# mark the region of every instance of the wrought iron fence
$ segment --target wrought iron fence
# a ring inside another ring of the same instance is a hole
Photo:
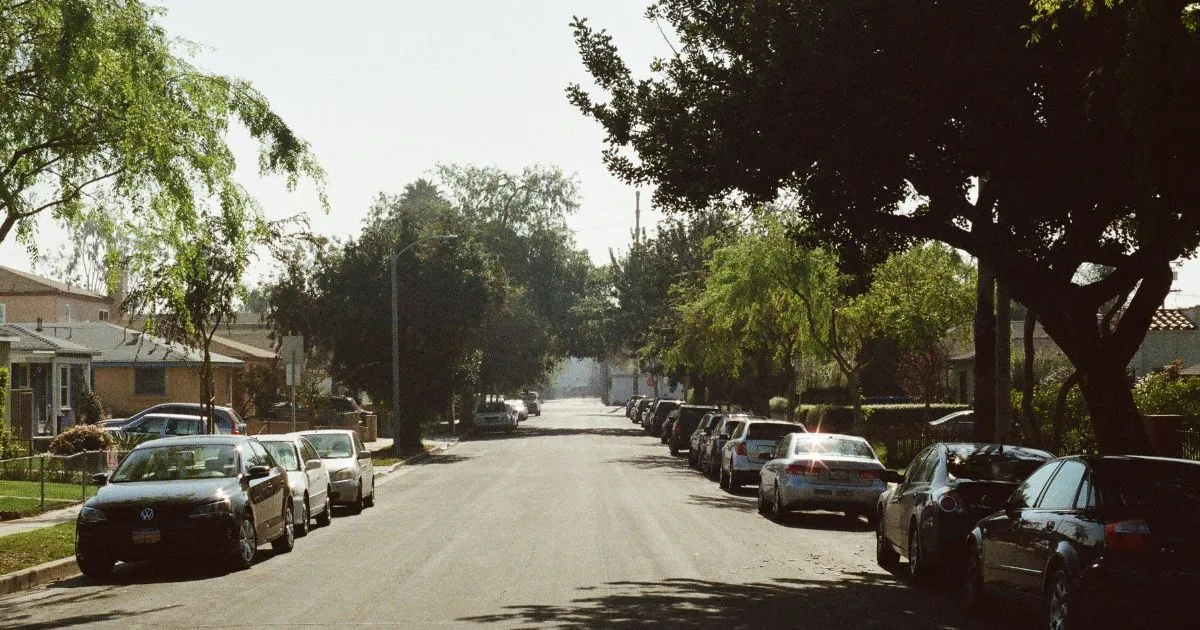
[[[49,453],[0,461],[0,518],[14,518],[31,515],[83,501],[95,492],[96,487],[91,479],[96,473],[111,472],[130,451],[112,449],[105,451],[90,451],[67,456],[54,455]]]
[[[1181,446],[1182,457],[1189,459],[1200,461],[1200,431],[1192,429],[1179,430]]]

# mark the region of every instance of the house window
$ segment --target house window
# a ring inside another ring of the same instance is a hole
[[[29,368],[27,364],[23,363],[13,363],[12,368],[11,389],[26,389],[30,387],[29,374]]]
[[[0,303],[0,325],[7,324],[7,319],[6,304],[4,303]]]
[[[103,322],[109,320],[109,311],[106,309],[99,309],[98,314],[98,320]]]
[[[69,323],[72,321],[72,306],[69,302],[64,305],[65,321]]]
[[[166,368],[134,368],[134,395],[166,395]]]

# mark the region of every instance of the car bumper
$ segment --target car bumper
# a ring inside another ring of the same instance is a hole
[[[874,511],[880,495],[885,488],[881,481],[868,486],[825,484],[811,484],[801,477],[795,476],[788,476],[780,479],[780,499],[783,506],[788,509],[822,509],[836,511],[851,511],[869,513]]]
[[[330,500],[333,504],[340,505],[346,505],[355,503],[358,497],[359,481],[356,477],[348,480],[331,482],[330,487]]]
[[[1195,623],[1195,611],[1189,602],[1200,589],[1200,566],[1173,569],[1123,565],[1102,558],[1084,570],[1080,584],[1085,608],[1104,611],[1104,620],[1108,625],[1097,625],[1097,627],[1192,627]]]
[[[744,484],[757,485],[760,481],[760,472],[763,466],[762,461],[756,461],[748,457],[735,455],[731,461],[731,478],[740,484]]]
[[[145,526],[141,523],[78,523],[76,537],[76,555],[83,557],[105,556],[114,560],[131,562],[144,560],[200,557],[232,553],[235,549],[238,532],[238,520],[233,515],[198,517]]]

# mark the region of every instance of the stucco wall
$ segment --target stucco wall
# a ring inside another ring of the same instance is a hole
[[[1146,337],[1131,361],[1130,366],[1137,377],[1162,367],[1177,359],[1181,359],[1185,367],[1200,363],[1200,331],[1153,331],[1147,333]]]
[[[134,395],[134,369],[130,367],[111,367],[95,366],[94,389],[115,417],[126,417],[155,404],[167,402],[200,402],[200,381],[198,369],[186,368],[167,368],[166,381],[166,393],[162,395]],[[232,405],[232,383],[234,371],[242,370],[241,366],[214,368],[215,400],[218,406]]]
[[[115,307],[107,300],[94,300],[78,297],[47,295],[0,295],[0,302],[6,305],[7,321],[13,323],[35,323],[39,317],[46,323],[63,322],[68,321],[67,316],[68,304],[70,308],[70,321],[76,322],[85,321],[100,321],[99,310],[109,311],[109,319],[114,321],[118,318]]]

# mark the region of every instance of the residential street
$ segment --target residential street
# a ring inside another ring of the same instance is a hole
[[[294,553],[275,557],[266,547],[249,571],[225,575],[149,565],[118,565],[111,584],[96,586],[77,578],[0,599],[0,628],[42,628],[85,623],[118,627],[398,626],[403,627],[655,627],[1004,628],[1025,626],[1030,621],[1012,618],[982,624],[963,619],[954,594],[911,586],[875,567],[872,535],[864,520],[854,524],[837,514],[796,514],[783,526],[756,514],[753,488],[733,498],[697,473],[617,412],[593,400],[546,401],[543,415],[522,424],[517,433],[464,442],[422,464],[389,476],[379,487],[377,505],[358,516],[343,515],[298,541]]]

